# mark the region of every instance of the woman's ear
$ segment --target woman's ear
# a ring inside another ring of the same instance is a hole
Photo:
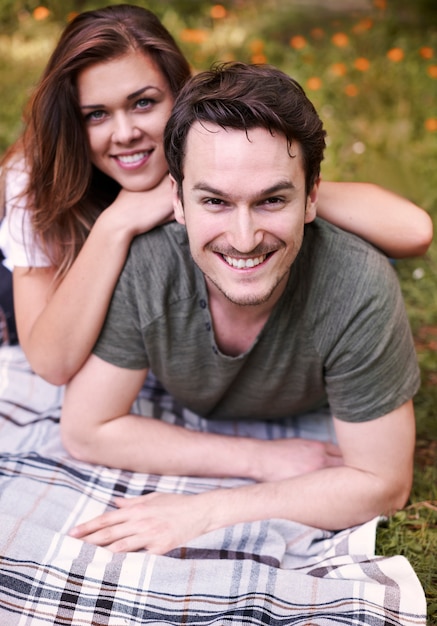
[[[184,212],[182,201],[179,192],[178,186],[174,178],[170,174],[170,178],[172,186],[172,195],[174,212],[176,221],[181,224],[185,225],[185,221]]]
[[[317,206],[318,192],[320,181],[320,176],[314,184],[314,185],[307,197],[305,211],[305,223],[312,222],[316,218],[317,212]]]

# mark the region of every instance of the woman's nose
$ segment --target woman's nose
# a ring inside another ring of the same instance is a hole
[[[141,130],[137,127],[132,119],[128,115],[120,114],[114,118],[114,126],[113,130],[112,139],[114,143],[123,144],[129,144],[136,139],[140,138],[141,134]]]

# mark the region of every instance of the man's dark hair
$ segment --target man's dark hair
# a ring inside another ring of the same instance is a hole
[[[216,124],[223,128],[242,130],[246,132],[254,128],[264,128],[273,134],[280,133],[287,138],[291,155],[293,142],[298,142],[301,147],[305,176],[306,192],[309,193],[320,174],[320,165],[323,158],[326,134],[318,114],[302,88],[295,80],[276,68],[266,65],[249,65],[242,63],[231,63],[218,66],[195,75],[184,86],[176,100],[174,108],[166,127],[164,138],[164,146],[170,173],[174,177],[181,193],[183,177],[183,169],[188,131],[195,122]]]

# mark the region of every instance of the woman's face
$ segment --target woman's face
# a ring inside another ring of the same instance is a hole
[[[151,57],[141,52],[132,51],[118,58],[89,66],[79,73],[77,83],[80,105],[85,121],[90,146],[92,163],[100,170],[115,180],[125,189],[131,191],[145,191],[154,187],[160,182],[168,170],[163,149],[163,132],[174,102],[173,95],[165,77]]]

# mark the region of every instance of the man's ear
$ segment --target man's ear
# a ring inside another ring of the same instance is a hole
[[[179,193],[178,186],[174,178],[170,174],[170,178],[172,187],[172,193],[173,207],[176,221],[181,224],[185,225],[185,221],[183,205]]]
[[[305,217],[305,223],[309,223],[313,221],[316,217],[317,211],[317,207],[318,193],[320,181],[320,176],[316,181],[312,189],[308,195],[306,200]]]

